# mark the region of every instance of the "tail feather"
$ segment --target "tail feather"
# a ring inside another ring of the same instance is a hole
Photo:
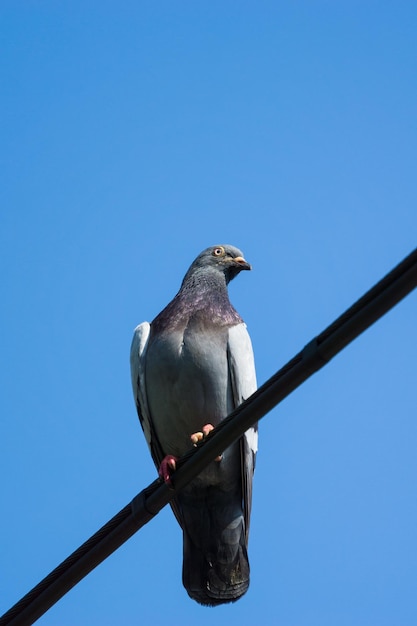
[[[237,511],[229,497],[222,503],[218,493],[206,499],[203,506],[189,508],[183,506],[183,584],[191,598],[202,604],[212,606],[237,601],[249,588],[249,565],[247,551],[245,525],[241,502]]]

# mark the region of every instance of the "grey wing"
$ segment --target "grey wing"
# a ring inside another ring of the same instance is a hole
[[[148,404],[146,388],[146,354],[150,333],[150,323],[144,322],[135,328],[131,346],[130,359],[132,388],[139,419],[154,462],[158,469],[162,461],[165,456],[155,432]],[[182,519],[179,507],[177,501],[173,500],[170,504],[179,524],[182,528]]]
[[[146,389],[145,372],[146,354],[150,333],[150,323],[144,322],[135,328],[134,335],[132,340],[130,356],[131,376],[133,393],[140,422],[154,462],[158,468],[164,456],[154,430],[148,405]]]
[[[233,326],[229,329],[228,346],[228,361],[235,407],[239,405],[257,390],[257,385],[253,351],[250,338],[244,323]],[[241,440],[242,487],[244,507],[246,534],[246,542],[248,538],[252,497],[252,482],[255,465],[256,454],[258,447],[258,428],[256,424],[247,430]]]

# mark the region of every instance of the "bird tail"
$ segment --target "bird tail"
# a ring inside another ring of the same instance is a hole
[[[241,510],[236,514],[227,517],[226,522],[224,516],[224,509],[219,512],[211,507],[205,511],[200,510],[198,518],[194,518],[194,524],[190,519],[183,526],[183,584],[191,598],[204,605],[214,606],[225,603],[233,602],[240,598],[247,590],[249,586],[249,564],[247,551],[245,527],[243,514]]]

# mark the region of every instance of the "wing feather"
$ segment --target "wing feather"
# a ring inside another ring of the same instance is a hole
[[[146,352],[150,335],[150,323],[144,322],[135,328],[131,346],[130,359],[132,388],[138,415],[148,445],[155,465],[158,469],[165,455],[164,454],[159,441],[154,430],[153,423],[148,404],[146,388]],[[182,528],[182,517],[178,503],[175,498],[170,504],[178,523]]]
[[[146,352],[149,340],[150,332],[150,324],[147,322],[143,322],[135,328],[131,346],[130,358],[132,387],[137,410],[140,422],[154,462],[158,468],[164,456],[154,430],[152,420],[149,410],[146,389],[146,375],[145,371],[146,357]]]
[[[250,338],[245,323],[233,326],[229,329],[228,346],[228,361],[235,407],[239,405],[257,390],[257,385],[253,351]],[[252,482],[258,445],[258,428],[256,424],[245,432],[241,440],[241,458],[242,488],[246,534],[246,542],[248,539],[252,498]]]

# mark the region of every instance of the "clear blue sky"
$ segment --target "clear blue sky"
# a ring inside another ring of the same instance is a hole
[[[143,320],[151,320],[175,293],[190,262],[207,245],[229,242],[241,248],[254,269],[231,284],[231,299],[247,323],[253,340],[259,382],[263,382],[417,245],[417,8],[414,2],[361,1],[207,2],[68,2],[3,0],[0,7],[1,73],[1,243],[2,271],[1,340],[2,374],[0,452],[1,480],[0,614],[7,609],[156,477],[140,428],[131,394],[128,357],[133,327]],[[417,391],[416,387],[417,293],[412,294],[261,422],[250,545],[252,581],[248,594],[235,605],[208,610],[190,601],[181,584],[181,533],[168,508],[86,578],[39,621],[46,626],[99,626],[176,623],[183,626],[277,624],[284,626],[410,626],[417,623]]]

